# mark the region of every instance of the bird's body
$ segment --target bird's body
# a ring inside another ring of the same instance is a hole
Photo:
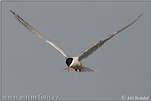
[[[67,63],[71,61],[72,62],[68,65],[70,66],[71,65],[71,67],[69,67],[74,69],[76,70],[74,71],[79,71],[77,70],[82,71],[82,64],[79,60],[78,57],[74,57],[66,59],[66,63]]]
[[[90,71],[88,72],[93,71],[97,71],[97,70],[89,68],[83,66],[81,62],[79,61],[79,57],[70,57],[72,58],[68,58],[66,59],[66,63],[68,67],[69,68],[65,68],[64,70],[68,70],[69,72],[70,69],[71,68],[75,70],[77,72],[83,72]],[[70,65],[70,68],[69,67]]]
[[[86,58],[90,55],[100,47],[107,41],[116,35],[120,32],[127,28],[137,21],[140,17],[142,14],[137,17],[136,19],[126,26],[121,29],[110,35],[95,43],[83,51],[79,56],[71,57],[64,51],[54,43],[50,40],[41,34],[31,26],[18,15],[13,12],[14,11],[11,11],[13,15],[16,19],[18,21],[26,28],[33,33],[46,42],[52,46],[62,54],[66,59],[66,63],[68,67],[69,68],[65,68],[64,70],[68,70],[69,72],[70,68],[71,68],[75,70],[77,72],[84,72],[97,71],[97,70],[89,68],[82,66],[82,63],[80,61],[85,58]]]
[[[78,57],[72,57],[73,61],[72,59],[73,62],[70,64],[72,68],[77,67],[77,70],[79,66],[82,66],[81,62],[79,61]]]

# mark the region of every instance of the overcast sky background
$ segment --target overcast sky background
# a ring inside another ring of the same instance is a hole
[[[91,99],[110,100],[108,99],[120,100],[122,95],[131,96],[149,96],[150,76],[150,2],[2,2],[2,74],[2,95],[36,95],[41,94],[50,96],[59,95],[60,99],[82,100]],[[12,10],[21,16],[26,21],[45,36],[51,40],[64,50],[71,56],[77,56],[85,49],[94,43],[120,29],[138,17],[142,13],[144,14],[139,20],[130,27],[117,35],[103,45],[103,46],[90,56],[82,61],[83,65],[90,68],[93,68],[101,72],[95,72],[79,73],[72,71],[69,72],[61,70],[67,67],[65,63],[65,59],[59,52],[23,27],[21,24],[16,21],[10,12]]]

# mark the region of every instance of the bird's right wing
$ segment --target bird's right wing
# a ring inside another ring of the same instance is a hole
[[[95,43],[93,45],[86,49],[78,56],[80,62],[83,58],[86,58],[90,55],[100,47],[107,41],[112,38],[112,37],[116,35],[122,31],[130,26],[138,20],[142,15],[143,14],[139,15],[136,19],[126,26],[121,29],[110,35]]]
[[[59,47],[47,38],[41,34],[30,25],[25,21],[17,14],[14,13],[16,12],[14,12],[11,10],[10,9],[11,12],[18,22],[19,22],[27,29],[31,32],[33,33],[46,42],[52,46],[62,54],[65,58],[69,58],[70,56],[69,55],[64,52],[66,51],[64,51]]]

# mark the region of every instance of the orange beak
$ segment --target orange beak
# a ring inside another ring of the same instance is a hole
[[[70,66],[68,66],[68,73],[70,70]]]

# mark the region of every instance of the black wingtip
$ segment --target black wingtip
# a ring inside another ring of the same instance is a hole
[[[14,14],[16,13],[11,10],[10,11],[10,12]]]
[[[143,15],[143,14],[144,13],[140,14]]]
[[[143,13],[138,16],[140,17],[144,14]]]

